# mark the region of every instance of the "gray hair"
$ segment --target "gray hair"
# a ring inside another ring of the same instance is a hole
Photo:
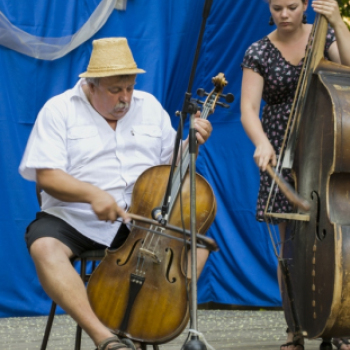
[[[100,78],[96,77],[87,77],[86,79],[85,77],[87,84],[91,84],[95,86],[99,86],[100,80]]]

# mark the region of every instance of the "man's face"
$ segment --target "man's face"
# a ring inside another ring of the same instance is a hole
[[[90,102],[97,112],[103,116],[108,121],[117,121],[124,117],[129,110],[133,92],[136,78],[136,75],[127,75],[123,76],[116,76],[100,78],[98,87],[89,83],[90,98]]]

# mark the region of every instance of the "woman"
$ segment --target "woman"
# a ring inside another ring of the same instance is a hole
[[[277,28],[265,37],[250,46],[247,50],[242,63],[243,73],[241,101],[241,119],[244,129],[255,146],[254,159],[261,171],[259,195],[258,195],[256,216],[258,221],[264,221],[264,212],[271,184],[271,178],[265,172],[267,164],[276,165],[301,70],[308,40],[312,25],[307,23],[305,14],[308,4],[308,0],[269,0],[269,7],[271,14],[270,24],[275,24]],[[339,63],[350,66],[350,34],[340,15],[338,4],[335,0],[314,0],[312,4],[314,11],[325,16],[330,24],[327,35],[324,54],[326,58]],[[281,192],[278,192],[274,204],[273,212],[283,213],[292,211],[292,206]],[[287,342],[281,346],[281,350],[299,350],[304,349],[301,341],[293,341],[293,334],[288,331]],[[281,243],[284,239],[286,222],[278,221]],[[259,113],[262,97],[266,103],[260,122]],[[287,181],[291,182],[290,174],[284,171],[283,175]]]

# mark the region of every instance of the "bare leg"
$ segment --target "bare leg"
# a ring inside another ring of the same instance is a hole
[[[94,313],[90,306],[84,284],[69,260],[73,255],[72,251],[65,245],[56,239],[49,237],[37,239],[30,248],[30,253],[34,261],[39,279],[46,293],[72,317],[92,339],[96,345],[105,339],[114,335],[102,324]]]
[[[279,223],[279,228],[280,240],[281,244],[280,245],[280,258],[284,257],[283,256],[283,250],[285,238],[286,228],[287,224],[288,223],[284,222],[280,224]],[[279,265],[278,266],[278,271],[277,271],[279,287],[280,288],[280,292],[282,292],[281,286],[282,284],[282,276],[281,271]],[[298,350],[302,349],[302,347],[297,345],[298,346],[291,345],[287,347],[281,347],[281,350]],[[293,342],[294,335],[292,332],[288,332],[287,335],[287,343]]]

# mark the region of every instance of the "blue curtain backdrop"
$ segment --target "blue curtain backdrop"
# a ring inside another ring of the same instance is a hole
[[[202,18],[204,0],[128,0],[126,12],[114,11],[107,22],[95,36],[64,57],[53,61],[42,61],[18,53],[0,46],[0,189],[0,317],[36,315],[48,314],[50,301],[39,284],[33,263],[27,251],[23,237],[27,225],[34,217],[38,207],[35,195],[35,185],[22,179],[18,173],[18,167],[30,132],[38,112],[45,102],[51,97],[62,92],[76,83],[79,74],[86,69],[91,51],[91,43],[93,39],[116,36],[127,36],[136,61],[147,73],[137,78],[137,88],[153,93],[161,102],[172,118],[174,128],[179,124],[174,112],[181,109],[188,82]],[[242,74],[240,64],[247,46],[274,29],[268,25],[269,16],[268,5],[264,0],[244,1],[214,0],[206,27],[195,77],[193,97],[197,88],[214,89],[210,79],[223,71],[229,83],[224,92],[232,92],[236,98],[229,109],[218,108],[210,118],[214,128],[211,139],[201,148],[197,164],[198,171],[212,184],[217,200],[217,216],[208,234],[217,241],[221,251],[211,254],[198,285],[198,303],[213,302],[224,304],[268,307],[281,305],[276,278],[276,261],[265,225],[255,222],[255,204],[258,187],[258,171],[252,159],[253,146],[246,136],[240,122],[240,87]],[[75,33],[86,21],[99,3],[99,0],[80,1],[60,0],[20,0],[14,1],[0,0],[0,9],[12,24],[33,35],[58,37]],[[309,23],[314,14],[309,9]]]

